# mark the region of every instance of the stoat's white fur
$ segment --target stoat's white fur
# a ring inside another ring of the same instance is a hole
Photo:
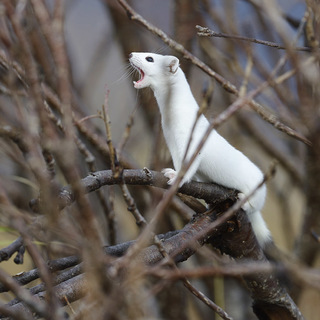
[[[195,100],[185,76],[179,65],[179,59],[173,56],[139,52],[130,54],[130,64],[139,71],[141,79],[133,84],[136,89],[150,87],[153,91],[159,107],[161,115],[163,132],[172,158],[175,170],[171,169],[163,169],[165,176],[169,178],[168,184],[172,184],[184,161],[192,156],[209,125],[208,121],[202,114],[195,127],[187,154],[184,160],[185,153],[195,121],[199,107]],[[240,197],[249,194],[263,180],[263,175],[259,168],[254,164],[242,153],[229,144],[223,137],[213,130],[200,152],[182,180],[182,184],[192,179],[204,182],[214,182],[223,186],[236,189],[241,192]],[[266,189],[265,185],[256,191],[243,208],[248,215],[259,244],[263,247],[271,238],[270,233],[260,213],[265,201]]]

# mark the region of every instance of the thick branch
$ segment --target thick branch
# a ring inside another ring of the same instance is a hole
[[[81,182],[86,192],[89,193],[97,190],[106,185],[112,185],[124,183],[130,185],[153,186],[161,188],[169,188],[167,180],[162,173],[150,170],[146,168],[142,170],[124,170],[121,176],[115,178],[111,170],[106,170],[95,172],[84,178]],[[229,189],[212,183],[204,183],[194,181],[184,184],[178,191],[181,193],[192,196],[196,198],[203,199],[208,203],[215,203],[223,201],[229,198],[235,200],[237,194],[236,190]],[[74,196],[69,186],[62,188],[59,195],[59,207],[62,209],[71,204],[74,200]],[[29,204],[34,208],[36,208],[38,204],[38,199],[34,199]]]

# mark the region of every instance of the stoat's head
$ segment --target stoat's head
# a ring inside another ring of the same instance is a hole
[[[134,52],[129,55],[129,60],[131,65],[139,72],[140,76],[139,80],[133,82],[136,89],[144,88],[149,86],[153,89],[171,82],[176,75],[179,68],[179,59],[173,56],[156,54],[152,53]]]

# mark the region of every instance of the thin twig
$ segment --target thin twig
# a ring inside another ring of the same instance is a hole
[[[136,112],[138,108],[138,106],[136,106],[133,111],[128,120],[127,123],[123,136],[117,148],[117,152],[118,158],[121,158],[122,154],[123,151],[125,146],[128,141],[129,137],[130,137],[131,129],[134,123],[134,117]]]
[[[108,107],[109,101],[109,91],[107,90],[105,97],[104,103],[102,107],[102,118],[105,125],[105,127],[107,138],[107,144],[109,148],[110,159],[111,165],[111,170],[113,171],[115,176],[119,174],[118,169],[116,172],[116,153],[115,149],[113,145],[111,133],[111,120],[110,120],[108,111],[109,105]]]
[[[22,237],[20,237],[18,238],[8,246],[0,250],[0,262],[9,260],[14,253],[19,251],[19,250],[23,245],[23,241]]]
[[[104,122],[107,136],[107,143],[109,148],[111,165],[111,169],[113,173],[114,178],[121,177],[120,189],[121,187],[123,197],[127,205],[128,211],[132,213],[136,220],[136,224],[140,227],[144,227],[147,223],[145,219],[139,211],[136,204],[134,199],[131,194],[122,176],[123,171],[121,165],[118,161],[118,157],[117,152],[114,146],[112,141],[111,128],[111,122],[108,113],[109,92],[107,91],[105,97],[105,101],[102,109],[103,113],[102,114],[102,118]],[[126,139],[128,139],[130,131],[130,126],[127,133]]]
[[[216,32],[206,27],[203,27],[198,25],[195,27],[199,30],[197,34],[200,36],[209,37],[217,37],[236,40],[243,41],[251,42],[254,43],[271,47],[277,49],[283,50],[287,50],[288,49],[286,46],[278,44],[273,42],[255,39],[256,38],[250,38],[242,36],[225,34],[225,33]],[[310,47],[294,47],[293,49],[297,51],[310,52],[314,49]]]
[[[192,285],[189,280],[184,279],[183,282],[184,286],[194,295],[202,301],[213,310],[223,319],[228,320],[232,320],[233,318],[226,313],[228,312],[225,311],[206,296]]]

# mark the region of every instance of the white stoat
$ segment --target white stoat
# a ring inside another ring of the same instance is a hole
[[[129,55],[129,59],[132,66],[139,71],[141,79],[133,84],[136,89],[150,87],[153,91],[160,110],[164,136],[172,158],[175,170],[171,169],[163,169],[164,175],[169,178],[168,184],[173,183],[184,161],[192,156],[209,125],[208,120],[202,114],[196,124],[188,151],[184,160],[185,153],[196,118],[199,107],[192,93],[184,73],[179,66],[179,59],[173,56],[150,53],[134,52]],[[186,173],[181,184],[192,179],[204,182],[214,182],[223,186],[241,191],[240,198],[251,193],[263,179],[263,175],[259,168],[254,164],[242,153],[229,144],[223,137],[213,130],[203,147]],[[259,244],[263,246],[271,240],[270,232],[260,212],[264,204],[266,193],[266,188],[264,184],[249,200],[243,207],[248,216]]]

